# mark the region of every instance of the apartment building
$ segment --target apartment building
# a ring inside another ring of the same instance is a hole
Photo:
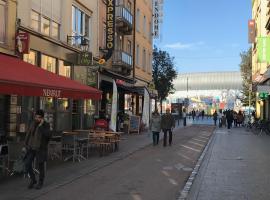
[[[252,0],[252,18],[255,22],[255,33],[256,37],[254,42],[252,45],[252,80],[253,84],[257,86],[257,91],[256,89],[257,94],[256,107],[257,117],[260,117],[262,119],[269,119],[270,115],[269,104],[269,99],[268,95],[270,91],[270,80],[269,82],[270,74],[269,68],[270,60],[270,50],[269,52],[270,44],[270,36],[269,32],[270,28],[270,9],[269,11],[270,2],[267,0]]]
[[[96,72],[91,70],[92,62],[92,57],[97,57],[99,53],[98,44],[98,35],[95,30],[98,28],[98,5],[97,1],[80,0],[33,0],[3,1],[0,1],[0,23],[0,56],[1,64],[0,93],[6,93],[0,96],[0,112],[4,113],[1,117],[9,116],[10,120],[3,120],[4,122],[0,127],[5,126],[6,132],[13,136],[20,132],[25,133],[33,118],[35,109],[43,109],[45,112],[45,118],[50,124],[51,131],[57,131],[87,128],[92,126],[90,118],[96,111],[96,100],[100,100],[101,96],[101,92],[94,88],[89,86],[97,86],[95,80]],[[18,72],[24,67],[25,78],[20,75],[16,73],[16,68]],[[13,54],[14,57],[1,54],[6,53]],[[18,78],[14,83],[14,77]],[[5,70],[8,66],[9,71]],[[9,73],[13,70],[13,74]]]
[[[152,35],[153,31],[152,24],[153,13],[152,9],[153,5],[152,6],[152,1],[142,0],[136,0],[136,20],[135,39],[135,61],[134,76],[136,81],[135,85],[138,89],[140,95],[136,95],[136,113],[139,114],[143,113],[142,108],[144,91],[143,88],[148,87],[152,79],[152,59],[153,39]]]

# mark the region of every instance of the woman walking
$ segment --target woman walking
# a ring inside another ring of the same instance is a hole
[[[152,132],[153,136],[153,146],[158,145],[159,141],[159,136],[161,128],[161,118],[157,110],[154,113],[153,111],[152,118],[150,124],[150,128]]]

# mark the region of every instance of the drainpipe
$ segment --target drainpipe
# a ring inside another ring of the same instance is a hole
[[[133,58],[133,85],[135,82],[135,64],[136,48],[136,36],[135,38],[136,32],[136,0],[134,0],[133,11],[133,55],[132,60]],[[135,102],[136,106],[136,110],[138,106],[137,101],[137,95],[135,96],[136,98]],[[132,111],[134,114],[134,104],[132,104]],[[133,102],[133,99],[132,100]],[[136,112],[135,113],[136,115]]]

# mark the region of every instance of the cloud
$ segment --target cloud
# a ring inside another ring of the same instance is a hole
[[[177,43],[168,44],[164,45],[164,47],[172,49],[184,50],[189,49],[195,49],[196,47],[204,45],[204,42],[200,41],[201,42],[192,43],[188,43],[184,44],[186,43],[176,42]]]

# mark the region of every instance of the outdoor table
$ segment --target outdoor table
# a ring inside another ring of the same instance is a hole
[[[81,161],[82,160],[80,159],[85,160],[87,159],[83,156],[82,156],[79,144],[80,140],[80,138],[78,141],[78,137],[79,133],[74,131],[64,131],[62,141],[66,142],[67,148],[68,150],[72,150],[73,152],[74,153],[63,160],[66,161],[72,158],[73,162],[75,162],[75,160]],[[63,144],[62,142],[62,145],[65,145],[65,143]],[[65,137],[69,137],[70,138],[65,138]],[[72,138],[71,140],[69,139]]]

